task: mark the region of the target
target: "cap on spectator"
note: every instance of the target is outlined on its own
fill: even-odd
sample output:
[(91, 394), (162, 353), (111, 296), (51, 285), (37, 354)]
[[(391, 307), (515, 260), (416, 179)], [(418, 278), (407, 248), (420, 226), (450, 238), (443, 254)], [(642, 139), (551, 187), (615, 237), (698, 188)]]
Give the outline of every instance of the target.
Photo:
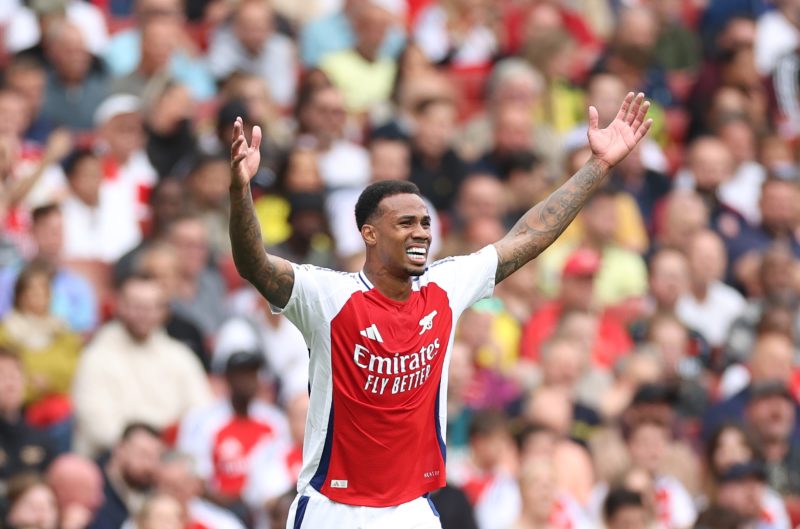
[(581, 248), (572, 253), (567, 260), (562, 270), (562, 278), (573, 277), (579, 277), (592, 276), (596, 274), (600, 267), (600, 256), (593, 250), (585, 248)]
[(30, 5), (31, 10), (35, 12), (37, 15), (48, 14), (58, 12), (65, 12), (67, 8), (67, 0), (31, 0)]
[(385, 10), (395, 17), (405, 17), (407, 5), (405, 0), (369, 0), (371, 4), (372, 4)]
[(257, 370), (262, 368), (264, 364), (264, 359), (262, 355), (255, 351), (249, 351), (243, 350), (234, 352), (228, 357), (225, 363), (225, 372), (228, 372), (240, 370)]
[(136, 113), (141, 110), (141, 100), (136, 96), (129, 94), (116, 94), (105, 99), (97, 108), (94, 115), (94, 121), (97, 126), (103, 125), (115, 117), (122, 114)]
[(791, 401), (795, 401), (791, 392), (783, 382), (776, 380), (768, 380), (754, 383), (751, 387), (751, 400), (775, 396), (783, 397)]
[(718, 483), (727, 483), (752, 478), (758, 479), (760, 481), (766, 481), (767, 476), (766, 471), (763, 465), (755, 460), (742, 463), (735, 463), (723, 471), (718, 478)]

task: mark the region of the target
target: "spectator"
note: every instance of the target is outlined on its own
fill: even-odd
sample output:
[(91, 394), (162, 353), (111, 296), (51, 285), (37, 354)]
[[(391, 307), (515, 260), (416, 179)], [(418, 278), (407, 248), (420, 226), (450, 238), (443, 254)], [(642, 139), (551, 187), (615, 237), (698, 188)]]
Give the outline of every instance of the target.
[(552, 462), (543, 458), (529, 460), (522, 468), (520, 472), (519, 485), (522, 502), (522, 510), (516, 522), (509, 527), (515, 529), (553, 527), (557, 528), (570, 527), (577, 529), (587, 529), (592, 527), (592, 523), (585, 515), (580, 505), (568, 495), (558, 490), (556, 475), (556, 470)]
[[(323, 58), (331, 53), (352, 48), (357, 40), (354, 28), (354, 19), (358, 10), (365, 2), (358, 0), (345, 0), (340, 10), (325, 16), (310, 21), (303, 28), (300, 35), (301, 54), (304, 65), (308, 68), (317, 67)], [(399, 24), (395, 24), (389, 31), (380, 47), (380, 56), (395, 57), (399, 55), (404, 45), (405, 39), (403, 30)], [(389, 12), (399, 8), (399, 3), (392, 0), (368, 0), (369, 3), (382, 7), (389, 7)]]
[(521, 508), (521, 498), (513, 477), (503, 467), (504, 459), (509, 453), (511, 442), (505, 417), (502, 413), (486, 411), (475, 415), (472, 420), (469, 433), (470, 445), (468, 460), (448, 466), (448, 476), (454, 483), (463, 489), (475, 511), (475, 518), (480, 529), (504, 528), (516, 518)]
[(466, 177), (459, 188), (451, 216), (452, 229), (443, 242), (442, 255), (457, 255), (468, 253), (469, 243), (468, 239), (469, 231), (478, 220), (487, 219), (496, 221), (502, 219), (506, 216), (506, 204), (505, 190), (501, 182), (494, 175), (478, 172), (474, 172)]
[(428, 198), (438, 212), (448, 211), (452, 206), (452, 198), (456, 195), (461, 184), (466, 175), (466, 166), (453, 148), (456, 120), (456, 109), (452, 100), (443, 98), (421, 100), (414, 110), (415, 127), (411, 143), (412, 148), (410, 181), (416, 184), (424, 196)]
[[(477, 169), (491, 174), (498, 178), (505, 180), (508, 175), (508, 167), (510, 160), (516, 153), (529, 151), (538, 152), (535, 131), (530, 120), (529, 109), (511, 100), (498, 103), (492, 115), (492, 137), (487, 150), (483, 152), (475, 165)], [(551, 168), (553, 163), (548, 164)]]
[[(57, 205), (45, 205), (33, 211), (32, 237), (36, 241), (37, 253), (33, 260), (46, 263), (55, 270), (51, 285), (51, 309), (53, 316), (60, 318), (75, 332), (88, 332), (94, 329), (98, 321), (98, 310), (96, 296), (91, 286), (85, 279), (62, 264), (63, 234), (63, 216)], [(13, 307), (13, 293), (20, 267), (16, 265), (0, 271), (0, 315), (5, 315)]]
[(101, 470), (93, 461), (75, 454), (63, 454), (54, 460), (48, 469), (46, 476), (47, 483), (55, 495), (60, 516), (59, 529), (83, 529), (87, 527), (104, 500), (103, 495), (103, 478)]
[(658, 518), (667, 528), (688, 528), (694, 524), (697, 513), (690, 494), (682, 483), (673, 477), (667, 474), (666, 459), (671, 439), (669, 427), (661, 422), (651, 419), (642, 418), (627, 427), (625, 433), (626, 441), (633, 464), (641, 467), (648, 471), (654, 479), (655, 495), (658, 501)]
[[(750, 355), (756, 338), (758, 324), (771, 307), (786, 307), (793, 311), (800, 305), (800, 293), (791, 277), (797, 262), (790, 248), (784, 242), (777, 242), (768, 247), (761, 258), (757, 273), (757, 286), (760, 296), (750, 298), (746, 308), (738, 319), (732, 323), (724, 353), (724, 365), (737, 362), (744, 363)], [(793, 330), (799, 330), (800, 321), (795, 321), (792, 326)]]
[[(237, 512), (245, 512), (243, 493), (248, 487), (249, 468), (254, 460), (253, 455), (265, 444), (288, 443), (288, 427), (285, 416), (273, 406), (256, 397), (259, 387), (259, 372), (265, 359), (257, 351), (236, 351), (226, 359), (215, 362), (217, 369), (224, 372), (230, 396), (205, 407), (198, 407), (184, 417), (180, 424), (177, 446), (183, 451), (193, 456), (198, 466), (198, 474), (204, 479), (208, 496), (217, 503)], [(258, 482), (269, 486), (269, 491), (256, 491), (262, 505), (278, 496), (293, 484), (288, 479), (282, 482), (278, 481), (279, 472), (269, 472), (273, 479)], [(263, 472), (277, 465), (275, 460), (261, 466)]]
[[(721, 476), (733, 466), (760, 460), (760, 455), (757, 449), (756, 440), (743, 427), (733, 423), (723, 425), (715, 431), (706, 445), (707, 491), (709, 497), (713, 498), (716, 493), (716, 486)], [(792, 526), (782, 498), (774, 489), (767, 485), (764, 489), (761, 504), (761, 516), (772, 522), (776, 528), (788, 529)]]
[(144, 149), (145, 140), (141, 112), (141, 100), (135, 96), (121, 94), (110, 96), (100, 104), (94, 117), (94, 121), (98, 128), (98, 149), (102, 156), (103, 180), (107, 183), (114, 183), (120, 190), (120, 194), (124, 193), (128, 202), (136, 205), (137, 220), (145, 220), (148, 194), (157, 181), (157, 175)]
[(655, 248), (668, 247), (686, 253), (695, 234), (706, 227), (709, 222), (709, 212), (700, 195), (693, 191), (676, 189), (672, 191), (665, 199), (663, 209), (662, 220), (656, 230), (656, 241)]
[(420, 13), (414, 32), (414, 37), (431, 60), (436, 63), (450, 63), (461, 66), (482, 66), (491, 62), (499, 47), (492, 21), (490, 4), (486, 2), (470, 2), (459, 0), (441, 5), (431, 5)]
[(169, 336), (187, 346), (196, 356), (207, 372), (210, 370), (210, 355), (206, 341), (199, 326), (185, 317), (178, 314), (173, 310), (178, 282), (180, 265), (178, 253), (170, 243), (163, 241), (155, 241), (142, 250), (136, 264), (136, 272), (157, 279), (169, 299), (169, 313), (164, 324), (164, 328)]
[(654, 63), (653, 58), (659, 33), (658, 19), (653, 11), (644, 7), (625, 8), (621, 13), (616, 31), (606, 53), (595, 67), (595, 71), (607, 71), (619, 76), (628, 87), (633, 87), (648, 94), (654, 102), (665, 108), (673, 106), (673, 96), (666, 81), (665, 73), (661, 66)]
[(65, 199), (61, 207), (64, 218), (65, 242), (64, 254), (67, 259), (96, 260), (102, 262), (113, 262), (139, 243), (141, 235), (136, 205), (131, 199), (131, 194), (118, 182), (103, 182), (103, 170), (100, 157), (88, 150), (79, 149), (74, 152), (63, 162), (70, 190), (70, 196)]
[[(159, 71), (163, 71), (176, 81), (184, 84), (191, 89), (193, 97), (199, 100), (205, 100), (214, 95), (215, 89), (212, 78), (206, 70), (204, 63), (193, 56), (196, 52), (191, 40), (186, 34), (183, 28), (183, 18), (180, 2), (176, 0), (136, 0), (134, 9), (135, 27), (115, 34), (106, 48), (103, 55), (111, 73), (115, 77), (131, 76), (129, 88), (142, 88), (140, 75), (146, 78)], [(135, 91), (134, 95), (142, 95), (141, 91)]]
[(127, 518), (132, 514), (144, 510), (145, 497), (155, 486), (161, 456), (165, 449), (157, 431), (151, 427), (142, 423), (130, 423), (124, 429), (112, 449), (108, 460), (103, 469), (104, 484), (103, 489), (104, 501), (87, 529), (120, 529)]
[(101, 53), (108, 41), (108, 32), (102, 12), (96, 6), (77, 0), (58, 0), (50, 2), (43, 0), (37, 0), (29, 3), (27, 7), (18, 8), (12, 17), (7, 22), (8, 31), (4, 33), (4, 47), (9, 53), (14, 54), (36, 47), (45, 36), (50, 22), (54, 20), (65, 20), (79, 28), (90, 52), (95, 55)]
[(83, 35), (77, 27), (66, 22), (51, 25), (45, 34), (44, 49), (49, 62), (48, 78), (41, 113), (47, 119), (58, 126), (66, 126), (79, 130), (90, 130), (93, 126), (93, 117), (98, 104), (107, 95), (108, 83), (105, 72), (93, 66), (92, 56), (86, 47)]
[(59, 529), (59, 514), (55, 496), (51, 488), (36, 474), (23, 474), (11, 480), (8, 487), (8, 508), (5, 518), (6, 526), (11, 527), (35, 527), (39, 529)]
[(688, 260), (682, 252), (676, 249), (665, 247), (654, 252), (649, 261), (649, 296), (647, 302), (649, 306), (647, 312), (650, 316), (662, 313), (675, 315), (677, 304), (681, 296), (688, 290), (690, 281), (690, 273)]
[(314, 149), (317, 153), (319, 172), (325, 185), (331, 188), (366, 185), (369, 178), (369, 157), (365, 149), (345, 138), (346, 112), (344, 98), (341, 92), (333, 86), (326, 86), (316, 89), (310, 89), (306, 98), (300, 97), (297, 104), (298, 123), (300, 136), (297, 141), (297, 146)]
[(50, 464), (55, 455), (55, 447), (50, 439), (40, 431), (29, 426), (25, 419), (22, 408), (26, 381), (21, 363), (17, 355), (6, 349), (0, 347), (0, 434), (0, 448), (6, 457), (0, 463), (0, 484), (5, 490), (9, 477), (26, 472), (43, 472)]
[(530, 125), (539, 147), (552, 146), (556, 141), (554, 132), (542, 123), (534, 122), (531, 118), (544, 89), (544, 80), (539, 72), (522, 59), (512, 57), (500, 61), (495, 64), (486, 82), (486, 94), (485, 110), (469, 120), (459, 132), (457, 138), (458, 152), (465, 160), (474, 161), (482, 155), (484, 150), (491, 146), (493, 139), (493, 124), (498, 118), (498, 113), (504, 106), (515, 105), (523, 116), (528, 116)]
[(120, 286), (117, 319), (103, 326), (83, 353), (79, 364), (73, 391), (77, 419), (75, 445), (77, 452), (94, 455), (113, 446), (129, 422), (144, 419), (162, 427), (172, 424), (193, 406), (202, 404), (209, 399), (209, 388), (202, 367), (188, 348), (167, 336), (162, 327), (165, 316), (166, 299), (159, 283), (147, 277), (131, 277)]
[[(525, 325), (521, 342), (520, 355), (534, 362), (538, 360), (541, 345), (554, 331), (561, 315), (572, 310), (595, 310), (596, 304), (593, 293), (595, 277), (600, 269), (600, 258), (594, 251), (587, 249), (578, 249), (566, 261), (562, 270), (560, 291), (557, 298), (547, 303), (534, 313)], [(621, 357), (627, 354), (632, 346), (631, 340), (624, 328), (612, 315), (606, 312), (600, 312), (597, 333), (590, 352), (592, 366), (603, 369), (608, 369)]]
[[(772, 332), (766, 332), (757, 337), (748, 364), (747, 374), (744, 378), (744, 387), (710, 408), (703, 421), (705, 439), (721, 424), (728, 421), (740, 421), (744, 419), (746, 407), (752, 396), (752, 392), (755, 385), (776, 380), (788, 385), (792, 376), (794, 351), (793, 343), (786, 335)], [(793, 439), (800, 439), (800, 429), (794, 428)]]
[(741, 463), (736, 463), (723, 472), (718, 479), (715, 503), (743, 517), (751, 524), (757, 524), (761, 527), (775, 527), (770, 520), (764, 518), (764, 514), (762, 510), (762, 500), (765, 484), (765, 473), (763, 467), (755, 461)]
[(204, 486), (201, 478), (198, 474), (192, 457), (178, 452), (169, 452), (163, 455), (157, 473), (157, 490), (161, 493), (169, 495), (180, 503), (183, 509), (187, 514), (190, 526), (210, 527), (216, 529), (243, 529), (243, 525), (233, 514), (203, 498), (202, 493)]
[(54, 124), (42, 115), (41, 111), (44, 100), (47, 80), (44, 66), (37, 60), (16, 55), (5, 68), (5, 82), (10, 89), (20, 95), (24, 100), (29, 119), (26, 120), (28, 124), (24, 134), (24, 139), (41, 145), (46, 143), (48, 137), (53, 130)]
[(200, 328), (204, 336), (212, 337), (225, 318), (225, 311), (220, 301), (225, 296), (225, 286), (221, 276), (213, 264), (213, 257), (210, 253), (208, 229), (199, 217), (192, 215), (187, 215), (174, 221), (168, 229), (167, 239), (177, 252), (179, 265), (177, 281), (173, 292), (172, 307), (174, 312), (188, 320)]
[(355, 36), (353, 48), (330, 53), (321, 59), (319, 66), (333, 84), (342, 91), (348, 111), (357, 116), (363, 116), (373, 106), (389, 98), (397, 70), (397, 65), (395, 61), (380, 54), (381, 46), (388, 36), (394, 20), (399, 19), (404, 4), (395, 0), (384, 0), (377, 2), (366, 0), (352, 10), (351, 19)]
[(741, 214), (750, 224), (757, 225), (761, 217), (759, 206), (759, 201), (762, 185), (767, 176), (765, 168), (756, 161), (757, 153), (757, 141), (755, 131), (749, 121), (745, 116), (736, 115), (723, 118), (716, 128), (716, 133), (726, 144), (733, 157), (735, 165), (735, 171), (732, 179), (723, 184), (720, 188), (720, 199)]
[(287, 108), (291, 106), (295, 94), (297, 81), (294, 46), (291, 40), (274, 29), (273, 11), (268, 4), (255, 0), (251, 0), (238, 5), (234, 12), (231, 24), (218, 28), (212, 37), (208, 53), (209, 70), (218, 79), (224, 79), (237, 70), (256, 75), (267, 81), (271, 97), (280, 107)]
[(697, 330), (708, 342), (713, 347), (718, 348), (725, 344), (732, 323), (742, 314), (746, 306), (744, 299), (737, 291), (722, 282), (726, 263), (725, 249), (719, 236), (709, 230), (697, 232), (692, 238), (688, 250), (688, 258), (690, 270), (690, 279), (689, 290), (681, 296), (676, 306), (676, 313), (684, 324)]
[(751, 428), (763, 454), (766, 463), (767, 483), (783, 496), (796, 497), (800, 492), (800, 445), (791, 438), (797, 427), (796, 401), (786, 386), (780, 382), (762, 382), (752, 385), (750, 397), (745, 413), (746, 424)]
[[(51, 314), (51, 286), (53, 274), (48, 265), (34, 262), (21, 271), (16, 282), (14, 292), (14, 307), (0, 323), (0, 343), (18, 354), (24, 367), (28, 384), (26, 391), (27, 414), (30, 420), (40, 427), (61, 425), (67, 429), (58, 436), (62, 448), (66, 449), (69, 445), (69, 425), (63, 424), (72, 415), (69, 394), (82, 345), (81, 337), (69, 330), (64, 322)], [(53, 429), (51, 435), (57, 435)]]

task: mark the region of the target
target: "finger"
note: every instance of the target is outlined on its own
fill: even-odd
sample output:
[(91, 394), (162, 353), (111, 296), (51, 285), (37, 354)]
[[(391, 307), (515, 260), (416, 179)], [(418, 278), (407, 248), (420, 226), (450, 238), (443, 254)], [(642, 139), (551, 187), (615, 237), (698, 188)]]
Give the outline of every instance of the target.
[(245, 139), (243, 135), (240, 134), (238, 138), (236, 138), (236, 139), (232, 145), (231, 150), (232, 156), (237, 156), (241, 150), (242, 145), (245, 143)]
[(248, 153), (245, 152), (238, 154), (233, 158), (233, 165), (236, 165), (240, 163), (247, 158), (247, 154)]
[(592, 130), (599, 128), (599, 115), (597, 109), (593, 106), (589, 106), (589, 129)]
[(648, 119), (635, 133), (635, 139), (637, 143), (646, 135), (650, 128), (653, 122), (653, 119)]
[(239, 117), (237, 117), (234, 123), (233, 131), (232, 136), (232, 141), (234, 141), (241, 135), (242, 131), (241, 121)]
[(615, 119), (625, 120), (629, 109), (634, 97), (634, 92), (629, 92), (623, 101), (621, 106)]
[(644, 121), (649, 109), (650, 105), (650, 101), (645, 101), (641, 106), (632, 124), (632, 127), (634, 131), (638, 130), (641, 126)]
[(631, 104), (630, 108), (626, 117), (626, 122), (630, 125), (632, 125), (636, 118), (644, 100), (644, 93), (638, 93), (634, 99), (633, 103)]
[(255, 151), (259, 151), (262, 138), (262, 131), (260, 126), (254, 126), (252, 130), (251, 144), (251, 148)]

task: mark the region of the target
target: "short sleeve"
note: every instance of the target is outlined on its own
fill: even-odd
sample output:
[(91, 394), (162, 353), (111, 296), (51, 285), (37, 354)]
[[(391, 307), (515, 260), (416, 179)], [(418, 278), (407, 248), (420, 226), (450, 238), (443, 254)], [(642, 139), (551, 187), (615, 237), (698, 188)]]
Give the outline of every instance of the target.
[(355, 289), (355, 283), (350, 274), (335, 271), (310, 265), (301, 265), (292, 263), (294, 274), (294, 282), (292, 292), (289, 300), (283, 309), (270, 304), (272, 314), (283, 314), (302, 332), (307, 342), (315, 330), (319, 328), (321, 322), (330, 321)]
[(493, 292), (498, 261), (498, 256), (494, 245), (488, 245), (479, 251), (469, 255), (450, 257), (434, 262), (429, 268), (429, 282), (435, 283), (444, 289), (451, 300), (454, 309), (459, 314), (478, 300), (491, 296)]

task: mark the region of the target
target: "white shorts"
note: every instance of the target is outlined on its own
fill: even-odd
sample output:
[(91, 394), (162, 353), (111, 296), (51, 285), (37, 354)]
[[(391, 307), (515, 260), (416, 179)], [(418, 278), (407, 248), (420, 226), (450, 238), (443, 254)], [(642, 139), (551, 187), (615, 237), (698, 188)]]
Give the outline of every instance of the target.
[(429, 497), (422, 497), (397, 506), (380, 508), (374, 507), (353, 506), (332, 501), (311, 487), (307, 487), (305, 491), (296, 497), (291, 507), (286, 528), (291, 529), (442, 529), (438, 513)]

